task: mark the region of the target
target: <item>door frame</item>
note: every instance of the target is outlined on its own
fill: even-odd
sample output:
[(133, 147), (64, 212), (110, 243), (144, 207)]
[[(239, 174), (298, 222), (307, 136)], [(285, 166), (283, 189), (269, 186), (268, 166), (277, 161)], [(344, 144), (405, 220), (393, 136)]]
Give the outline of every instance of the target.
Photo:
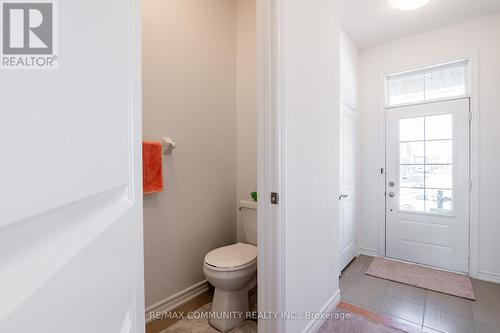
[[(283, 131), (284, 125), (284, 71), (282, 67), (285, 63), (281, 52), (285, 47), (284, 34), (282, 30), (284, 8), (281, 0), (256, 0), (257, 17), (256, 21), (257, 33), (257, 165), (257, 187), (260, 198), (258, 202), (258, 284), (258, 312), (284, 313), (285, 309), (285, 206), (283, 200), (277, 205), (271, 205), (269, 196), (271, 192), (284, 193), (284, 144), (285, 140)], [(258, 320), (258, 332), (284, 332), (285, 326), (283, 320)]]
[[(479, 208), (479, 177), (480, 163), (479, 159), (480, 153), (480, 114), (479, 91), (479, 54), (478, 49), (468, 53), (446, 58), (440, 58), (428, 63), (430, 65), (449, 62), (460, 59), (468, 59), (469, 88), (469, 94), (459, 98), (469, 98), (471, 118), (470, 125), (470, 166), (469, 170), (470, 174), (471, 186), (469, 201), (469, 275), (474, 278), (480, 278), (479, 265), (479, 223), (480, 219)], [(378, 256), (382, 257), (386, 257), (386, 199), (385, 195), (386, 187), (386, 107), (386, 79), (389, 74), (400, 72), (410, 71), (427, 66), (425, 64), (417, 66), (393, 68), (385, 71), (380, 74), (379, 107), (379, 156), (380, 174), (378, 187), (380, 194), (378, 200), (379, 213), (378, 240)], [(457, 98), (442, 99), (444, 101)], [(428, 102), (414, 104), (423, 104)]]

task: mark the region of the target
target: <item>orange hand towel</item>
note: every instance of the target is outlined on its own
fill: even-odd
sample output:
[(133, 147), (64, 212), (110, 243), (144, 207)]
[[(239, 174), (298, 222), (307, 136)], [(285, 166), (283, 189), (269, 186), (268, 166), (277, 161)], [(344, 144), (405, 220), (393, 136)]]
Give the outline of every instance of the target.
[(160, 142), (143, 142), (142, 149), (143, 147), (143, 190), (144, 194), (147, 194), (161, 192), (163, 189), (163, 173), (162, 169), (163, 147)]

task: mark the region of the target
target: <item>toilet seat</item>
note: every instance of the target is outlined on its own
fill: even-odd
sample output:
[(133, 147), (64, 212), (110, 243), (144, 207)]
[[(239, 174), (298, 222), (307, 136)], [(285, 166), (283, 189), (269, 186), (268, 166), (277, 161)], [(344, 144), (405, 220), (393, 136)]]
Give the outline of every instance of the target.
[(257, 254), (257, 247), (253, 245), (249, 244), (238, 243), (216, 249), (208, 253), (205, 257), (205, 264), (209, 266), (212, 269), (220, 271), (232, 271), (244, 269), (255, 264), (256, 264)]

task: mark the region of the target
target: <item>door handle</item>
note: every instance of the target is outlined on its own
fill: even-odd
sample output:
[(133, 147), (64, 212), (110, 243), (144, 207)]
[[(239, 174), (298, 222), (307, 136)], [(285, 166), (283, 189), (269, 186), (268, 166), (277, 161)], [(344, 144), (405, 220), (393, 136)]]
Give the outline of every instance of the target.
[(349, 197), (348, 196), (347, 194), (342, 194), (339, 196), (339, 200), (345, 199)]
[(389, 197), (393, 198), (394, 196), (395, 198), (395, 193), (393, 192), (389, 192)]

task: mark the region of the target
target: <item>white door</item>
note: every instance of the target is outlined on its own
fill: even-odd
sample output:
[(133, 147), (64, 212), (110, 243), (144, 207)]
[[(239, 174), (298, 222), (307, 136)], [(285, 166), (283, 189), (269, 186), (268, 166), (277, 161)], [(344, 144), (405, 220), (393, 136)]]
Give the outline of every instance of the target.
[(142, 241), (142, 190), (140, 154), (140, 57), (138, 3), (132, 0), (92, 0), (88, 1), (55, 1), (54, 15), (58, 22), (53, 31), (58, 43), (58, 69), (12, 69), (0, 70), (0, 332), (19, 333), (37, 332), (50, 333), (123, 333), (144, 331), (144, 307)]
[(387, 109), (387, 143), (386, 206), (386, 255), (389, 257), (459, 272), (468, 272), (469, 232), (469, 98), (412, 106)]
[(356, 112), (349, 107), (341, 103), (340, 122), (340, 182), (339, 209), (340, 243), (341, 248), (340, 265), (340, 271), (342, 271), (356, 255), (356, 236), (355, 213), (355, 197), (356, 175), (356, 149), (357, 123)]

